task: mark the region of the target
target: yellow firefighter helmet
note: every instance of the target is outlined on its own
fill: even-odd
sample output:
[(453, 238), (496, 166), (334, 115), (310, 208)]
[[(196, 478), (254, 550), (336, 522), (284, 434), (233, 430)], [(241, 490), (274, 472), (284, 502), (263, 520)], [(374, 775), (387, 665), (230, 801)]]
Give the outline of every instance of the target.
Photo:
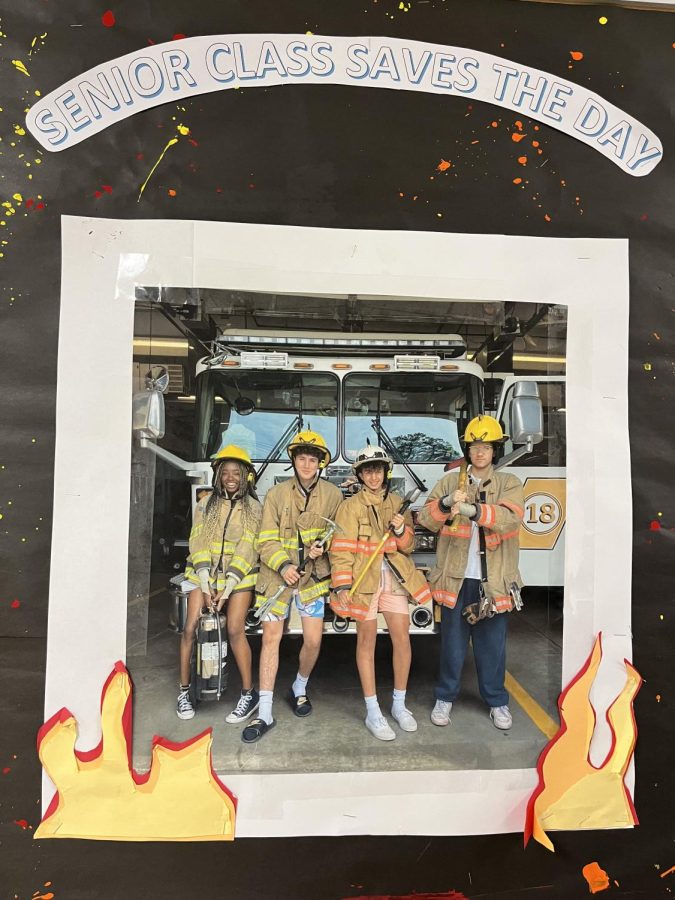
[(288, 455), (292, 460), (295, 452), (302, 450), (317, 451), (322, 455), (319, 464), (319, 468), (323, 469), (329, 464), (331, 457), (326, 442), (322, 436), (316, 432), (309, 430), (305, 430), (298, 433), (291, 441), (288, 445), (287, 450)]
[(488, 415), (479, 415), (471, 420), (467, 426), (463, 439), (464, 444), (469, 444), (473, 442), (480, 442), (491, 443), (496, 442), (501, 443), (508, 439), (508, 435), (504, 434), (501, 426), (498, 420)]

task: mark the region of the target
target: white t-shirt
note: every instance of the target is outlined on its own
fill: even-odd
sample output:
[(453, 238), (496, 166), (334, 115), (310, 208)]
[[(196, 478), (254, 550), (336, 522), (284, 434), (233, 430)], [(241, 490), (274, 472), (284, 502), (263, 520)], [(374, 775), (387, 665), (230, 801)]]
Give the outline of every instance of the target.
[[(477, 524), (471, 520), (471, 534), (468, 557), (464, 577), (481, 580), (482, 576), (481, 567), (479, 539), (479, 533)], [(472, 484), (480, 485), (480, 481), (476, 479), (469, 472), (469, 479)]]

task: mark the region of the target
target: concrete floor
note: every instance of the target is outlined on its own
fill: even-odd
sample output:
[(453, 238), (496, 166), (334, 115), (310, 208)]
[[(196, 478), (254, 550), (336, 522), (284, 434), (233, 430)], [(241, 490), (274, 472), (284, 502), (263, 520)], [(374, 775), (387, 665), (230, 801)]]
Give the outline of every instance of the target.
[[(175, 714), (179, 636), (167, 629), (168, 594), (159, 594), (151, 598), (147, 656), (131, 656), (127, 662), (135, 685), (133, 763), (138, 772), (149, 768), (152, 736), (157, 734), (175, 741), (184, 741), (208, 727), (214, 728), (213, 761), (217, 772), (314, 772), (518, 768), (534, 766), (547, 739), (518, 704), (512, 699), (513, 728), (507, 733), (495, 729), (478, 694), (473, 658), (468, 654), (460, 699), (454, 705), (450, 727), (441, 728), (430, 723), (439, 648), (439, 635), (412, 636), (413, 660), (406, 703), (418, 720), (418, 732), (404, 734), (392, 720), (397, 740), (385, 743), (373, 738), (364, 726), (365, 710), (354, 659), (355, 636), (327, 634), (308, 691), (315, 711), (303, 721), (293, 715), (284, 696), (296, 674), (300, 637), (288, 636), (283, 639), (274, 710), (277, 726), (257, 744), (245, 745), (240, 739), (244, 725), (226, 725), (224, 719), (239, 698), (240, 683), (234, 660), (230, 660), (229, 687), (220, 702), (201, 703), (193, 720), (181, 722)], [(557, 724), (557, 698), (561, 688), (562, 613), (544, 599), (526, 599), (526, 610), (510, 617), (507, 669)], [(390, 642), (387, 635), (379, 636), (377, 651), (378, 694), (383, 712), (389, 713), (392, 685)], [(261, 637), (251, 637), (256, 673)]]

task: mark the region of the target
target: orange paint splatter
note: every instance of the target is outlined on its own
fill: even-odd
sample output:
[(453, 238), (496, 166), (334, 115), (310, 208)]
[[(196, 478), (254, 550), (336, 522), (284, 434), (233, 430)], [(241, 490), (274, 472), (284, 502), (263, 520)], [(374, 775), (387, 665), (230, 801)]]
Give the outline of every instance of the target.
[(491, 123), (491, 127), (496, 128), (498, 127), (498, 122), (496, 121), (492, 121)]
[(101, 22), (105, 27), (110, 28), (114, 26), (116, 22), (115, 16), (112, 10), (108, 10), (103, 13), (101, 18)]
[(656, 694), (655, 697), (657, 703), (660, 703), (661, 699), (661, 695), (660, 694)]
[(451, 167), (451, 162), (443, 159), (439, 163), (436, 168), (436, 171), (441, 172), (445, 171)]
[(517, 133), (513, 132), (511, 136), (512, 141), (517, 143), (524, 139), (527, 135), (523, 133)]
[(584, 57), (584, 56), (583, 52), (579, 51), (570, 51), (570, 55), (573, 60), (576, 61), (581, 61)]
[(539, 146), (539, 142), (535, 140), (533, 141), (532, 142), (532, 146), (536, 148), (540, 147)]
[(175, 197), (177, 194), (176, 190), (174, 189), (168, 189), (168, 195), (172, 197)]
[(551, 221), (551, 217), (547, 214), (546, 215), (545, 213), (544, 218), (547, 222), (549, 222)]
[(521, 184), (522, 182), (522, 178), (518, 177), (513, 179), (513, 183), (517, 185)]
[(41, 894), (34, 894), (31, 900), (54, 900), (55, 896), (53, 892), (48, 892), (44, 894), (40, 893)]
[(521, 132), (523, 128), (523, 126), (522, 121), (518, 120), (516, 120), (515, 125)]
[(675, 872), (675, 866), (674, 866), (660, 874), (660, 877), (663, 878)]
[(517, 160), (519, 164), (523, 165), (524, 166), (526, 165), (528, 160), (526, 156), (519, 156)]
[(603, 891), (609, 888), (609, 878), (606, 872), (601, 868), (597, 862), (592, 862), (583, 867), (582, 873), (588, 884), (590, 892), (593, 894)]

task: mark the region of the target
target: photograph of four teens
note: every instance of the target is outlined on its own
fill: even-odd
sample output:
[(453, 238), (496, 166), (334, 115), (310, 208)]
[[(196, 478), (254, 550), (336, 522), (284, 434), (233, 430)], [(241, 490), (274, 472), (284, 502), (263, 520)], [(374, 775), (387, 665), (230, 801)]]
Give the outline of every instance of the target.
[[(301, 619), (302, 641), (295, 679), (283, 697), (296, 717), (305, 718), (313, 712), (307, 685), (319, 655), (327, 604), (336, 616), (356, 622), (356, 664), (365, 706), (365, 727), (379, 741), (392, 741), (398, 735), (381, 709), (377, 694), (375, 664), (378, 614), (384, 618), (392, 649), (393, 695), (385, 709), (401, 732), (417, 731), (415, 713), (405, 703), (412, 656), (408, 607), (434, 602), (440, 607), (440, 656), (433, 709), (423, 711), (435, 726), (447, 726), (459, 691), (467, 649), (472, 644), (479, 690), (494, 727), (507, 732), (513, 725), (505, 684), (508, 612), (520, 609), (522, 581), (518, 569), (520, 524), (524, 514), (523, 486), (517, 476), (495, 469), (508, 438), (497, 418), (481, 414), (470, 421), (461, 439), (464, 460), (436, 483), (418, 514), (418, 522), (437, 536), (435, 567), (422, 573), (413, 563), (414, 535), (410, 508), (420, 491), (401, 496), (390, 488), (394, 462), (386, 450), (370, 443), (357, 452), (350, 477), (339, 487), (320, 477), (332, 458), (324, 437), (311, 429), (300, 430), (287, 445), (293, 476), (269, 489), (261, 505), (256, 492), (256, 471), (246, 450), (230, 442), (212, 456), (212, 490), (205, 490), (194, 511), (186, 570), (179, 578), (187, 595), (187, 612), (180, 644), (180, 682), (175, 714), (184, 721), (196, 715), (191, 663), (200, 616), (225, 624), (221, 612), (226, 613), (227, 638), (241, 679), (241, 695), (225, 721), (230, 724), (246, 723), (240, 736), (245, 743), (256, 743), (274, 727), (273, 704), (281, 641), (293, 606)], [(252, 654), (245, 628), (251, 606), (262, 629), (258, 689), (254, 685)]]

